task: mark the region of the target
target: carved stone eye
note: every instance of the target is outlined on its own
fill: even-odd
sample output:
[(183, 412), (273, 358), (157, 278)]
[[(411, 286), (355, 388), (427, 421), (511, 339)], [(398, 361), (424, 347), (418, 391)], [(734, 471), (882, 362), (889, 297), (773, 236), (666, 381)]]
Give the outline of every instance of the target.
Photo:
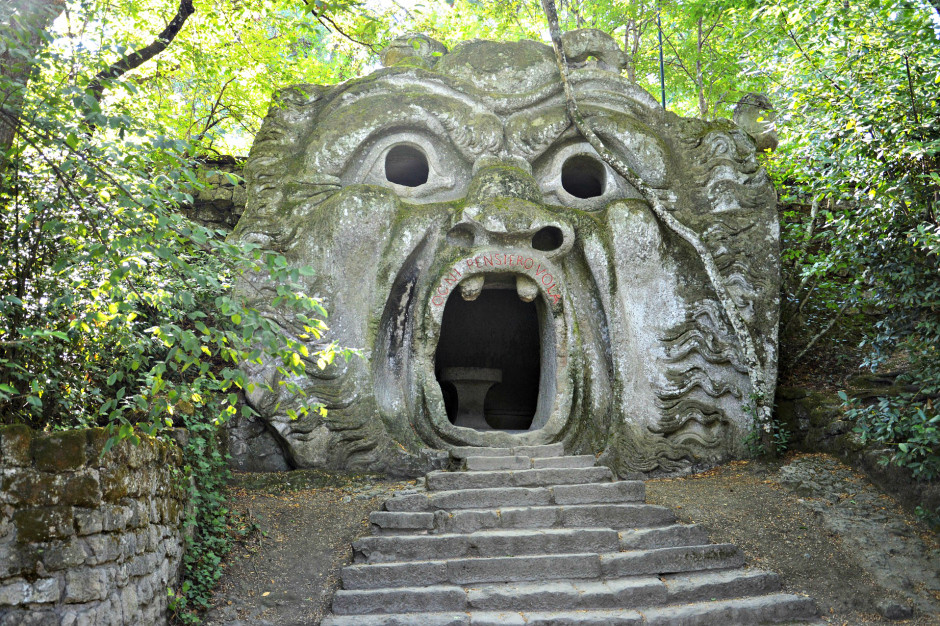
[(427, 156), (419, 149), (410, 145), (397, 145), (389, 150), (385, 159), (385, 178), (392, 183), (409, 187), (417, 187), (427, 183), (429, 175), (429, 166)]
[(606, 171), (604, 165), (594, 157), (583, 154), (579, 154), (569, 157), (562, 165), (561, 180), (562, 188), (572, 196), (582, 199), (593, 198), (603, 195), (606, 184)]

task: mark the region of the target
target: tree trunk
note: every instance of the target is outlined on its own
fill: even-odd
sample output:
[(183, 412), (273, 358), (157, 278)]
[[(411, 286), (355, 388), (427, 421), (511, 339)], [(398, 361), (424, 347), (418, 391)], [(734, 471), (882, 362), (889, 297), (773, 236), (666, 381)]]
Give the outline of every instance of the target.
[(631, 18), (627, 21), (624, 42), (624, 48), (628, 58), (626, 66), (627, 77), (630, 82), (636, 83), (636, 57), (639, 39), (639, 23), (635, 18)]
[(708, 104), (705, 98), (704, 87), (704, 82), (702, 69), (703, 41), (703, 18), (699, 16), (697, 24), (697, 46), (696, 69), (696, 78), (695, 78), (700, 114), (703, 119), (706, 119), (708, 114)]
[[(28, 81), (34, 66), (34, 58), (46, 43), (41, 34), (49, 28), (64, 6), (64, 0), (0, 0), (0, 31), (6, 48), (0, 55), (0, 180), (2, 180), (7, 163), (6, 153), (12, 145), (16, 132)], [(11, 48), (19, 50), (21, 54), (11, 54)]]

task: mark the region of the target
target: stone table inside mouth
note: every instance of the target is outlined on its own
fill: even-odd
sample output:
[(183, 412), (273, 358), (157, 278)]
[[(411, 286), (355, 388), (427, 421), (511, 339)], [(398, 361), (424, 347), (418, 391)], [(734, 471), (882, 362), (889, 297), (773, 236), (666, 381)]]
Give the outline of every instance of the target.
[(484, 414), (484, 402), (488, 391), (494, 384), (502, 382), (502, 373), (500, 369), (473, 367), (453, 367), (442, 369), (441, 380), (454, 384), (458, 398), (457, 414), (454, 422), (456, 426), (481, 429), (489, 429)]

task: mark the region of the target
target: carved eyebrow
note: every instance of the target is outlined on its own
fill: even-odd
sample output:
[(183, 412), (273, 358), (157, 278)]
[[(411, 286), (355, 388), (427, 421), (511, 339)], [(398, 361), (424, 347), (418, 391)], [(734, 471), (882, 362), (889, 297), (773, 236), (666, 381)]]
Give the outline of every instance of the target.
[(317, 129), (311, 137), (305, 164), (313, 170), (335, 175), (342, 172), (357, 152), (379, 136), (401, 129), (419, 129), (433, 136), (445, 136), (468, 162), (473, 163), (481, 153), (499, 150), (503, 138), (502, 123), (494, 114), (481, 107), (472, 106), (466, 99), (459, 99), (424, 88), (423, 93), (409, 93), (404, 105), (401, 91), (384, 88), (349, 97), (337, 97), (318, 117)]

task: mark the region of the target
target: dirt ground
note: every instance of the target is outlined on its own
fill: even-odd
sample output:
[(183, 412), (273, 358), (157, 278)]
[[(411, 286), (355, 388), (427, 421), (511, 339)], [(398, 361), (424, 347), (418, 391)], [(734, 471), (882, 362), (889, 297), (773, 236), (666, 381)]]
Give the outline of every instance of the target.
[[(936, 535), (863, 477), (827, 454), (789, 456), (779, 467), (751, 461), (734, 462), (703, 473), (680, 478), (647, 481), (647, 502), (672, 507), (682, 522), (702, 524), (713, 542), (732, 542), (745, 552), (748, 566), (770, 570), (779, 574), (787, 591), (812, 596), (827, 623), (851, 626), (858, 624), (940, 624), (940, 546)], [(815, 472), (818, 482), (790, 480), (795, 473), (787, 469), (798, 468), (804, 477)], [(831, 478), (828, 485), (820, 485), (821, 477)], [(910, 619), (897, 619), (912, 611)]]
[[(934, 534), (858, 474), (827, 455), (799, 455), (772, 466), (752, 461), (736, 462), (697, 475), (647, 481), (647, 502), (672, 507), (682, 521), (703, 524), (714, 542), (733, 542), (746, 553), (748, 565), (779, 573), (787, 591), (815, 597), (825, 622), (838, 625), (905, 624), (920, 626), (940, 623), (940, 543)], [(371, 476), (335, 476), (315, 471), (238, 476), (233, 490), (233, 508), (251, 517), (265, 534), (236, 548), (225, 560), (223, 577), (206, 623), (250, 626), (319, 624), (339, 583), (339, 570), (351, 561), (350, 541), (368, 532), (367, 515), (396, 490), (414, 488), (415, 482), (385, 482)]]
[(368, 532), (368, 514), (380, 507), (383, 500), (399, 489), (414, 487), (415, 481), (389, 482), (370, 476), (339, 476), (313, 471), (298, 471), (267, 474), (248, 474), (237, 476), (232, 491), (232, 508), (251, 519), (260, 529), (250, 540), (235, 547), (223, 562), (223, 575), (214, 597), (213, 608), (206, 617), (206, 625), (257, 626), (308, 626), (318, 624), (329, 608), (333, 593), (339, 586), (339, 571), (352, 560), (351, 542)]

